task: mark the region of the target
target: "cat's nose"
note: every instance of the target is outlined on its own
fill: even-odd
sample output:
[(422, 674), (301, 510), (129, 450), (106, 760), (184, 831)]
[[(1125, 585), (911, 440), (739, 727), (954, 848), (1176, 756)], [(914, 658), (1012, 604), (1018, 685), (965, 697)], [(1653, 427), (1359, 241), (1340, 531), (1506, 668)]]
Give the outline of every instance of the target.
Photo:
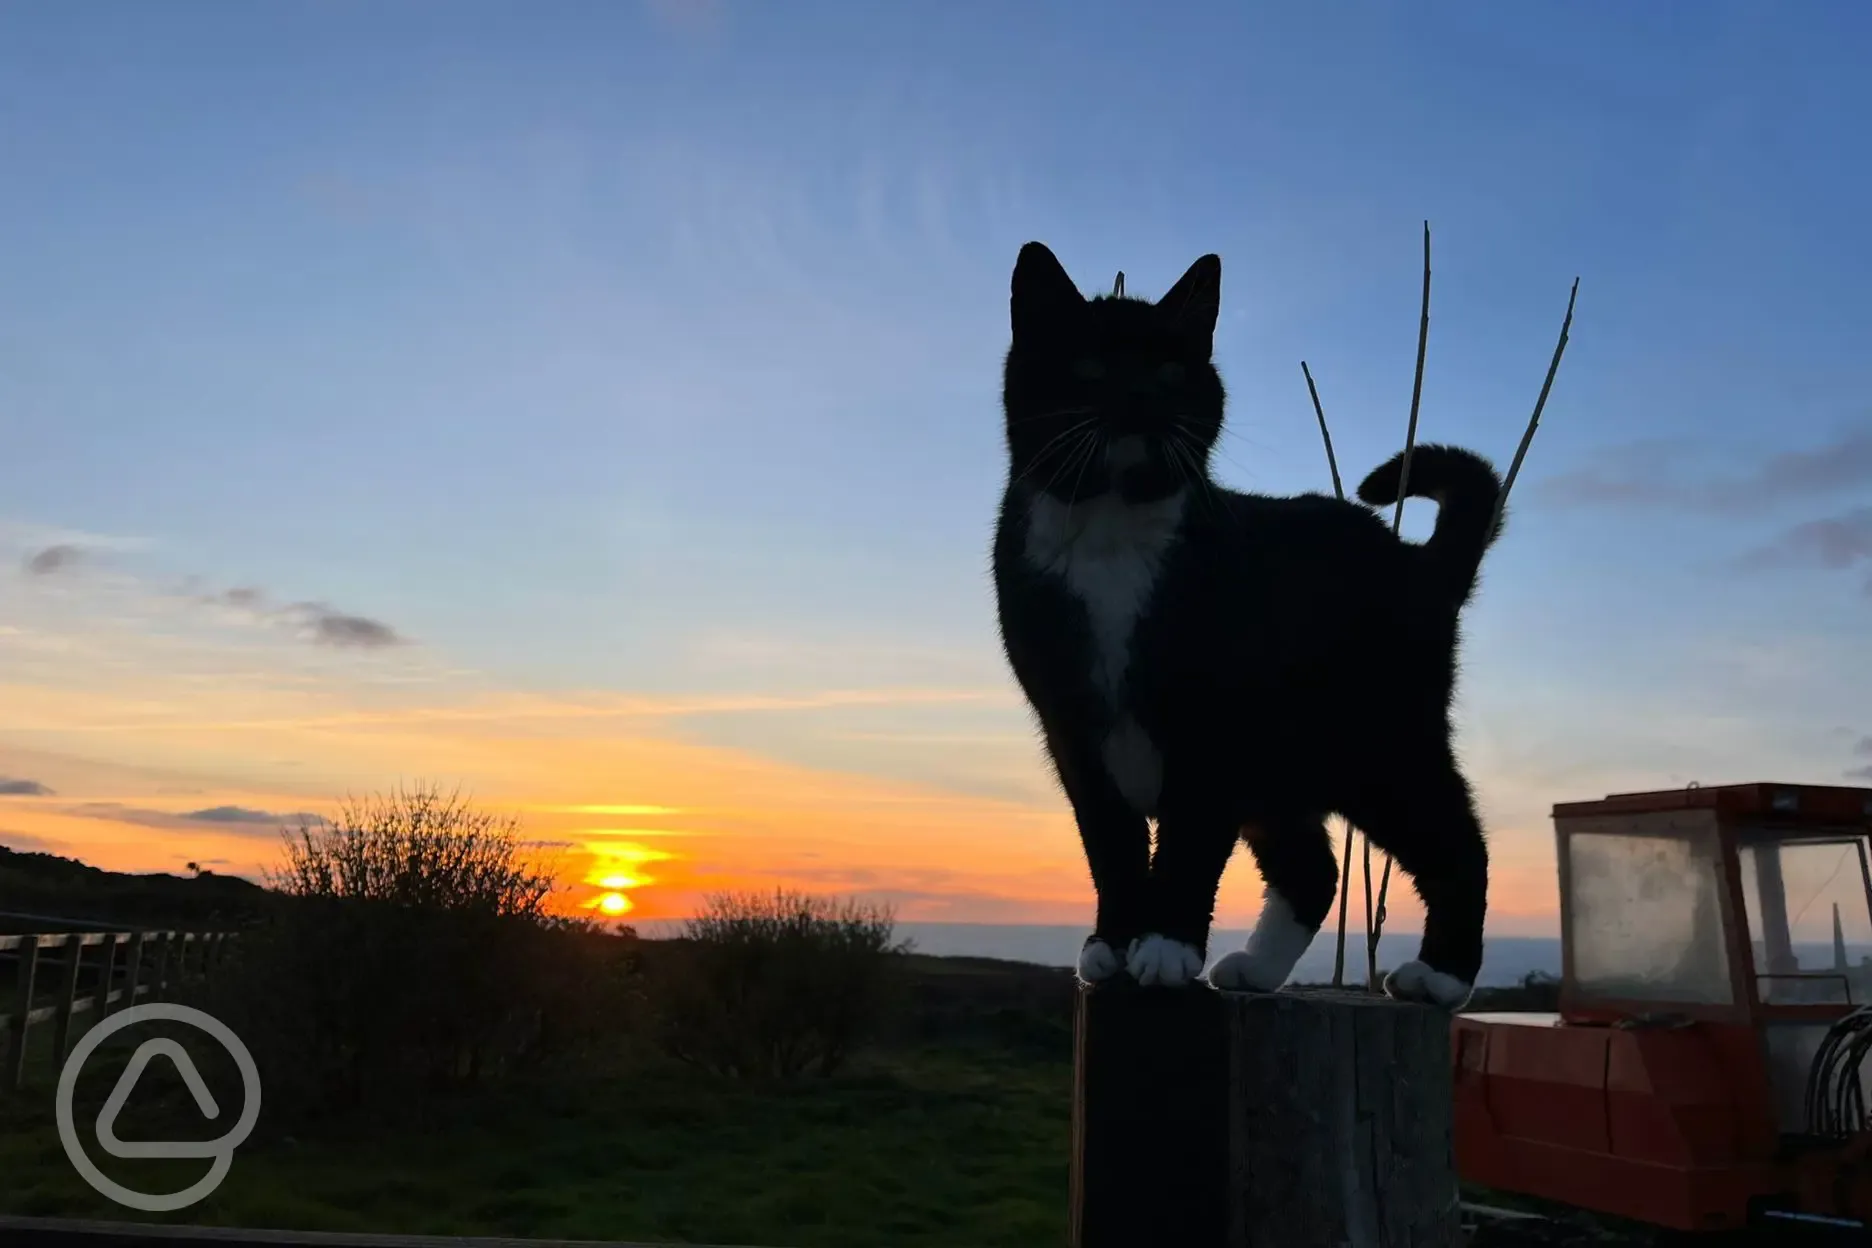
[(1105, 453), (1106, 467), (1113, 472), (1122, 472), (1145, 464), (1149, 457), (1144, 438), (1135, 434), (1112, 439), (1107, 444)]

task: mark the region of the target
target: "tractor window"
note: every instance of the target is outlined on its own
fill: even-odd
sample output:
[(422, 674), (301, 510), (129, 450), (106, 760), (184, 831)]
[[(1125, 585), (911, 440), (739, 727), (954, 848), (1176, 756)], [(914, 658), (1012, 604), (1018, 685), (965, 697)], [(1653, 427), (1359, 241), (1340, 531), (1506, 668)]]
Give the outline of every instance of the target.
[(1573, 989), (1583, 998), (1730, 1005), (1733, 995), (1720, 906), (1720, 877), (1714, 843), (1702, 837), (1574, 832), (1566, 837), (1570, 881), (1567, 903)]
[(1823, 1003), (1864, 1003), (1872, 999), (1872, 907), (1869, 903), (1863, 840), (1842, 838), (1772, 839), (1761, 835), (1744, 841), (1739, 862), (1759, 998), (1770, 1004)]

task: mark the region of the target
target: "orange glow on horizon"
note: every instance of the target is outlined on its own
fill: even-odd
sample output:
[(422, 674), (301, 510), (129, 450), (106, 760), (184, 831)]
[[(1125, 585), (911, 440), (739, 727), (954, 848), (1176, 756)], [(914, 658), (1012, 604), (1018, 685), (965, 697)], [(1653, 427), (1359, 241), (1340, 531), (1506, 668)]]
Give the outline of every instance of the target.
[[(605, 720), (542, 698), (447, 696), (260, 680), (204, 685), (154, 664), (132, 680), (48, 686), (8, 673), (0, 644), (0, 701), (9, 707), (9, 738), (0, 741), (0, 774), (43, 784), (46, 794), (8, 796), (0, 804), (0, 845), (67, 856), (111, 871), (186, 873), (186, 863), (260, 882), (281, 864), (280, 831), (297, 812), (330, 813), (346, 794), (388, 791), (404, 776), (428, 777), (490, 811), (521, 813), (526, 840), (550, 847), (558, 889), (550, 904), (563, 916), (646, 921), (692, 917), (716, 894), (792, 889), (819, 895), (885, 898), (904, 922), (1083, 924), (1093, 915), (1092, 889), (1070, 809), (1049, 783), (1001, 785), (997, 797), (929, 781), (802, 765), (750, 750), (661, 735), (657, 723)], [(1545, 812), (1529, 798), (1492, 830), (1491, 928), (1553, 926), (1557, 889)], [(1218, 898), (1217, 923), (1245, 927), (1260, 909), (1261, 882), (1249, 862), (1230, 867)], [(1399, 877), (1388, 896), (1392, 929), (1411, 930), (1422, 920), (1413, 888)], [(61, 748), (21, 743), (44, 734)]]

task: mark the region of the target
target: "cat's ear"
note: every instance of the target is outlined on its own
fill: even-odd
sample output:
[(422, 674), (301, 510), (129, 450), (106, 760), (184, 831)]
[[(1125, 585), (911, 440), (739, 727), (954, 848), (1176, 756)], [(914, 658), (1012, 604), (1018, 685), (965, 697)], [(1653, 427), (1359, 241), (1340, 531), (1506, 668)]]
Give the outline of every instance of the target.
[(1010, 305), (1012, 328), (1016, 335), (1032, 330), (1041, 330), (1065, 311), (1083, 306), (1085, 300), (1051, 250), (1043, 243), (1032, 241), (1021, 247), (1012, 276)]
[(1219, 312), (1221, 261), (1215, 253), (1200, 257), (1155, 305), (1167, 314), (1177, 331), (1207, 346), (1213, 342), (1213, 335)]

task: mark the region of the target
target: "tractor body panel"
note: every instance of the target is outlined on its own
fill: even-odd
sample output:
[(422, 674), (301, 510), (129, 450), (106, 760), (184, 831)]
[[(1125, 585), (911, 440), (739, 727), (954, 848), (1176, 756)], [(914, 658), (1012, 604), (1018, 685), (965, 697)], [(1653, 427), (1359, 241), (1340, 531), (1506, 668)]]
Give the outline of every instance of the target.
[[(1764, 1207), (1872, 1221), (1872, 1123), (1816, 1137), (1807, 1077), (1829, 1028), (1872, 999), (1872, 790), (1759, 784), (1623, 795), (1555, 806), (1562, 945), (1560, 1008), (1555, 1014), (1469, 1014), (1452, 1020), (1455, 1151), (1460, 1174), (1470, 1183), (1687, 1232), (1741, 1227)], [(1872, 1078), (1862, 1069), (1857, 1079), (1872, 1107)]]

